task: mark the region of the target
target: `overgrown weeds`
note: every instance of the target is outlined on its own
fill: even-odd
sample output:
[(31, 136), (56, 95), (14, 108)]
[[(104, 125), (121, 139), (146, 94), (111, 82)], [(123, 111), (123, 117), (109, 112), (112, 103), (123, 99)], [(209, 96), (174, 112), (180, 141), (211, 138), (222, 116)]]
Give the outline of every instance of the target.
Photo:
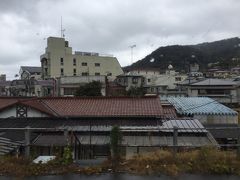
[(127, 161), (126, 166), (120, 168), (125, 168), (129, 172), (140, 174), (164, 174), (168, 175), (175, 176), (181, 173), (195, 173), (200, 174), (198, 173), (207, 174), (233, 174), (240, 175), (240, 161), (236, 156), (235, 152), (221, 151), (215, 148), (209, 147), (205, 147), (198, 150), (194, 150), (185, 152), (180, 152), (175, 156), (169, 151), (161, 150), (151, 153), (142, 155), (138, 155)]
[[(164, 150), (160, 150), (155, 152), (134, 156), (132, 159), (126, 160), (121, 159), (116, 167), (116, 171), (118, 171), (130, 173), (134, 173), (140, 175), (146, 175), (150, 174), (153, 175), (164, 174), (172, 176), (176, 176), (182, 173), (207, 174), (231, 174), (240, 175), (240, 160), (236, 156), (235, 152), (226, 151), (222, 151), (218, 149), (210, 147), (206, 147), (196, 150), (182, 151), (178, 153), (174, 156), (171, 151)], [(87, 174), (98, 174), (103, 172), (107, 172), (112, 169), (112, 165), (111, 160), (105, 162), (101, 165), (93, 167), (81, 168), (77, 165), (68, 160), (66, 164), (66, 159), (60, 158), (50, 161), (46, 164), (34, 164), (30, 159), (11, 157), (0, 157), (0, 175), (16, 176), (20, 177), (41, 175), (58, 174), (74, 173)]]

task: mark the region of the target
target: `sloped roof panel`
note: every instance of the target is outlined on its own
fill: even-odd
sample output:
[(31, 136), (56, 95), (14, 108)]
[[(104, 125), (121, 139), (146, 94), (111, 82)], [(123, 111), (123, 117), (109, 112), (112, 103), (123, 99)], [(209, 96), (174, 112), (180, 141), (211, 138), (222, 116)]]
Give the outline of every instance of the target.
[(231, 79), (205, 79), (205, 80), (198, 82), (192, 84), (192, 86), (231, 86), (236, 85), (238, 84)]
[(44, 98), (40, 100), (53, 111), (60, 116), (67, 116), (71, 117), (78, 116), (163, 116), (164, 114), (160, 101), (158, 97), (143, 97), (139, 98), (123, 97), (98, 97), (94, 98)]
[(165, 113), (162, 108), (160, 100), (157, 96), (151, 96), (147, 97), (80, 97), (62, 97), (40, 98), (21, 98), (23, 99), (15, 98), (0, 98), (0, 111), (4, 109), (17, 103), (19, 103), (33, 108), (52, 116), (65, 117), (118, 117), (127, 117), (131, 116), (146, 117), (156, 117), (164, 116), (166, 113), (169, 117), (169, 110)]
[(214, 100), (210, 98), (206, 97), (176, 97), (172, 98), (168, 98), (168, 100), (175, 108), (179, 114), (186, 115), (205, 115), (203, 114), (210, 115), (237, 115), (238, 113), (222, 104), (221, 104)]

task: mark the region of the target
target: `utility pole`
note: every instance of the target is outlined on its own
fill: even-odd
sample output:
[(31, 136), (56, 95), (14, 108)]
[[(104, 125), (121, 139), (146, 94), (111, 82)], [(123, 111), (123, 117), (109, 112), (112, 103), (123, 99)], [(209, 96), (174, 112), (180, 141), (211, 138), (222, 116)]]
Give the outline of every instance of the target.
[(133, 48), (137, 47), (136, 46), (135, 44), (128, 47), (132, 48), (131, 49), (131, 65), (133, 62)]
[(177, 140), (178, 136), (178, 127), (174, 126), (173, 129), (173, 154), (175, 158), (178, 150), (178, 138)]
[(31, 134), (29, 133), (31, 133), (29, 128), (31, 127), (27, 126), (24, 132), (25, 136), (25, 157), (28, 158), (29, 158), (30, 154), (30, 138)]
[(63, 29), (62, 20), (62, 15), (61, 17), (61, 38), (64, 38), (66, 36), (64, 35), (65, 29)]

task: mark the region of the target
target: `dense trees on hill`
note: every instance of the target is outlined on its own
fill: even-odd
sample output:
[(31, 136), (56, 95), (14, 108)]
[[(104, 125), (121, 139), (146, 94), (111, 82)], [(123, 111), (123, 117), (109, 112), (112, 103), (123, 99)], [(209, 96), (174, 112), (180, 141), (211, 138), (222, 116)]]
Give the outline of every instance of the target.
[(220, 68), (225, 69), (233, 67), (240, 66), (240, 39), (236, 37), (237, 38), (233, 38), (209, 43), (205, 43), (194, 45), (187, 45), (183, 46), (177, 45), (161, 47), (151, 53), (141, 60), (138, 61), (130, 66), (124, 68), (126, 69), (137, 68), (158, 68), (161, 70), (165, 70), (171, 63), (175, 69), (179, 71), (183, 71), (188, 72), (188, 64), (196, 62), (200, 65), (200, 69), (203, 71), (207, 69), (209, 64), (214, 64), (214, 66), (218, 66)]

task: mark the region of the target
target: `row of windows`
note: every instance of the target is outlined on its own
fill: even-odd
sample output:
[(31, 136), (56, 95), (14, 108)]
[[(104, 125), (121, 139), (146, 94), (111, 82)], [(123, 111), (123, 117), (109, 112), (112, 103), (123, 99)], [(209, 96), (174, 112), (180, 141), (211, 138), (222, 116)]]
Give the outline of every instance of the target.
[[(62, 68), (61, 67), (60, 72), (61, 76), (64, 76), (64, 69)], [(84, 72), (83, 71), (82, 76), (87, 76), (90, 74), (88, 72)], [(77, 75), (76, 70), (74, 67), (73, 72), (73, 76), (76, 76)], [(101, 74), (99, 72), (95, 72), (95, 76), (100, 76)], [(107, 74), (110, 76), (112, 76), (112, 73)]]
[[(60, 65), (63, 66), (64, 64), (64, 59), (62, 58), (60, 58)], [(87, 62), (82, 62), (82, 66), (87, 66), (88, 65)], [(76, 60), (74, 57), (73, 62), (73, 66), (76, 66)], [(95, 67), (100, 67), (100, 63), (95, 63)]]

